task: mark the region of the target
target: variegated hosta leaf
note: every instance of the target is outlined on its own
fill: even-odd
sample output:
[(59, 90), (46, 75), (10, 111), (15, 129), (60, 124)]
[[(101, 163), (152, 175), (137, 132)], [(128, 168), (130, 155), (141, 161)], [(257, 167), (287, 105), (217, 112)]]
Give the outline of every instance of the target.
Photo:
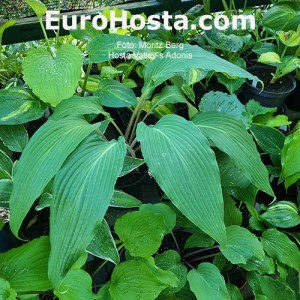
[(55, 288), (59, 288), (63, 279), (72, 266), (87, 248), (97, 230), (97, 226), (101, 223), (109, 205), (114, 192), (114, 186), (118, 176), (122, 169), (123, 164), (126, 151), (125, 141), (122, 137), (117, 141), (113, 140), (109, 142), (103, 141), (97, 135), (92, 135), (83, 141), (67, 160), (55, 178), (53, 190), (53, 199), (50, 205), (50, 234), (51, 250), (49, 262), (49, 277)]
[(50, 54), (47, 49), (43, 48), (33, 49), (29, 51), (23, 62), (23, 72), (25, 81), (33, 91), (40, 99), (54, 107), (62, 100), (69, 98), (74, 94), (80, 78), (82, 62), (81, 53), (79, 49), (72, 45), (64, 45), (58, 49), (54, 58)]
[(219, 171), (215, 156), (209, 145), (208, 141), (197, 128), (193, 124), (178, 116), (174, 115), (169, 115), (163, 117), (156, 125), (147, 127), (144, 123), (140, 123), (137, 130), (137, 137), (141, 144), (142, 152), (145, 160), (151, 172), (158, 183), (163, 190), (179, 210), (191, 220), (196, 225), (205, 232), (211, 236), (221, 244), (225, 244), (226, 238), (224, 219), (224, 210)]
[(96, 124), (91, 125), (83, 119), (78, 117), (69, 117), (59, 121), (49, 121), (42, 126), (34, 135), (26, 146), (18, 163), (16, 169), (13, 179), (13, 189), (10, 201), (11, 218), (10, 225), (12, 232), (17, 236), (22, 222), (33, 203), (42, 193), (44, 189), (49, 182), (55, 175), (71, 152), (76, 148), (81, 141), (100, 125)]

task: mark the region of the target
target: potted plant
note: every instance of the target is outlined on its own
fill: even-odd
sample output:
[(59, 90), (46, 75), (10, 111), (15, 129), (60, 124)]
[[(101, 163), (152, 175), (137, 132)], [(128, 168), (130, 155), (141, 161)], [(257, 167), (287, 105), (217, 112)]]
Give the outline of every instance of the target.
[[(249, 72), (256, 75), (261, 78), (264, 84), (263, 86), (256, 82), (245, 82), (243, 95), (244, 101), (251, 99), (259, 100), (264, 106), (281, 108), (287, 96), (291, 94), (296, 87), (296, 82), (293, 76), (293, 72), (299, 68), (299, 62), (298, 51), (300, 39), (299, 30), (299, 26), (294, 29), (284, 31), (286, 27), (283, 24), (281, 28), (278, 28), (278, 23), (280, 23), (282, 19), (275, 19), (276, 14), (273, 13), (279, 8), (276, 5), (265, 12), (263, 19), (263, 24), (272, 33), (277, 45), (267, 43), (259, 44), (255, 47), (254, 51), (260, 55), (258, 61), (262, 65), (258, 65), (248, 68)], [(289, 8), (284, 6), (286, 11)], [(292, 9), (293, 5), (292, 3), (290, 9)], [(267, 64), (268, 67), (262, 66)]]
[[(102, 78), (93, 96), (75, 93), (80, 77), (82, 62), (81, 52), (75, 46), (63, 45), (53, 51), (52, 47), (30, 51), (23, 63), (24, 80), (32, 90), (27, 92), (11, 89), (0, 94), (3, 99), (21, 100), (32, 107), (30, 113), (15, 109), (13, 114), (2, 103), (1, 120), (5, 125), (19, 125), (24, 119), (42, 114), (47, 105), (54, 112), (25, 145), (21, 157), (14, 163), (0, 152), (7, 181), (1, 181), (0, 197), (9, 202), (10, 214), (9, 224), (13, 235), (25, 239), (27, 230), (36, 221), (29, 218), (28, 212), (47, 212), (50, 230), (21, 246), (0, 255), (0, 295), (9, 298), (43, 295), (51, 298), (68, 299), (111, 299), (116, 300), (143, 299), (219, 299), (242, 298), (246, 285), (256, 297), (263, 296), (273, 300), (278, 292), (282, 298), (295, 299), (299, 289), (293, 284), (299, 270), (299, 252), (297, 246), (283, 229), (276, 230), (273, 226), (281, 228), (274, 213), (293, 220), (283, 228), (294, 226), (299, 221), (294, 206), (283, 203), (278, 207), (256, 209), (255, 200), (258, 190), (275, 197), (269, 181), (269, 172), (261, 159), (253, 135), (264, 152), (271, 155), (277, 163), (284, 143), (275, 129), (270, 133), (268, 125), (280, 122), (278, 118), (270, 116), (274, 110), (264, 108), (252, 100), (244, 107), (235, 96), (220, 93), (206, 95), (199, 108), (190, 109), (191, 122), (173, 113), (165, 113), (169, 105), (178, 102), (188, 103), (180, 84), (169, 84), (177, 76), (186, 79), (192, 69), (221, 72), (240, 77), (259, 80), (246, 71), (198, 47), (185, 44), (183, 54), (176, 49), (165, 50), (161, 58), (143, 60), (143, 88), (138, 96), (127, 86), (118, 80)], [(163, 192), (159, 203), (143, 203), (131, 195), (116, 189), (116, 183), (119, 178), (142, 167), (146, 166), (150, 175)], [(116, 39), (126, 42), (139, 43), (138, 37), (104, 34), (91, 39), (86, 48), (89, 63), (100, 63), (109, 59), (105, 46)], [(125, 107), (133, 113), (124, 132), (107, 111), (105, 107)], [(292, 163), (288, 155), (283, 162), (284, 169), (283, 178), (287, 184), (293, 184), (298, 173), (290, 169)], [(46, 9), (39, 1), (29, 1), (40, 18)], [(155, 124), (147, 125), (146, 120), (154, 111), (160, 118)], [(246, 278), (235, 280), (232, 273), (247, 273)], [(283, 151), (295, 148), (291, 136)], [(193, 60), (177, 57), (184, 54), (193, 54)], [(62, 78), (67, 82), (65, 88), (60, 90)], [(107, 267), (105, 276), (96, 277)], [(275, 267), (284, 275), (278, 278)], [(5, 151), (12, 145), (6, 142)], [(47, 71), (41, 68), (47, 62)], [(85, 82), (90, 78), (87, 71)], [(112, 129), (117, 138), (112, 138)]]

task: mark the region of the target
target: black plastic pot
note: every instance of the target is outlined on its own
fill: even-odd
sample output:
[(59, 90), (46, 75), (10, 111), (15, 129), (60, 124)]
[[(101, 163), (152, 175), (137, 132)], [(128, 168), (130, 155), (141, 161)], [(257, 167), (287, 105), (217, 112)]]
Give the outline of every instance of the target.
[(12, 242), (9, 235), (4, 231), (2, 230), (0, 230), (0, 253), (3, 253), (11, 249), (13, 246)]
[[(288, 82), (288, 85), (285, 91), (275, 92), (276, 83), (273, 87), (273, 91), (268, 91), (267, 88), (261, 89), (261, 87), (257, 87), (256, 84), (251, 81), (246, 81), (243, 88), (242, 98), (242, 102), (246, 103), (247, 102), (252, 99), (260, 102), (262, 106), (269, 107), (277, 107), (275, 108), (280, 109), (285, 100), (293, 91), (296, 87), (296, 82), (294, 78), (289, 75), (284, 76), (284, 80)], [(247, 69), (248, 72), (259, 77), (260, 72), (268, 72), (270, 73), (274, 72), (274, 68), (269, 68), (271, 67), (257, 65)]]
[(300, 112), (300, 81), (296, 81), (297, 85), (293, 92), (287, 97), (286, 102), (287, 107), (292, 110), (298, 112)]

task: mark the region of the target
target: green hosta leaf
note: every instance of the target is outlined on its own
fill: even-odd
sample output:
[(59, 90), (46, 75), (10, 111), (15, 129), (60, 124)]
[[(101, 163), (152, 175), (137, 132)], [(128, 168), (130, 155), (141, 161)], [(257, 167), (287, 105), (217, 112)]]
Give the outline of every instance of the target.
[(47, 9), (46, 7), (41, 1), (37, 0), (25, 0), (28, 5), (33, 9), (38, 18), (40, 18), (46, 13)]
[(189, 285), (190, 284), (186, 284), (180, 291), (174, 294), (162, 295), (161, 295), (156, 299), (159, 300), (196, 300), (195, 294), (190, 290)]
[(164, 285), (170, 288), (170, 289), (177, 288), (179, 284), (179, 280), (175, 274), (172, 271), (168, 270), (164, 270), (155, 265), (155, 261), (153, 257), (150, 257), (146, 258), (142, 258), (136, 259), (145, 262), (146, 266), (150, 269), (153, 275)]
[(205, 36), (210, 45), (211, 45), (215, 48), (224, 51), (236, 52), (240, 51), (243, 46), (243, 40), (242, 38), (238, 36), (233, 34), (227, 35), (222, 31), (217, 29), (214, 27), (210, 30), (205, 31)]
[(287, 32), (281, 31), (277, 33), (277, 34), (280, 40), (285, 46), (292, 47), (296, 47), (300, 45), (300, 35), (298, 32), (291, 30)]
[(167, 230), (167, 233), (171, 232), (175, 226), (176, 224), (176, 214), (171, 207), (165, 204), (161, 203), (156, 203), (158, 204), (143, 204), (140, 208), (141, 211), (150, 211), (161, 215), (164, 219)]
[(11, 174), (12, 173), (13, 163), (10, 157), (7, 155), (1, 150), (0, 151), (0, 169), (3, 170), (9, 174)]
[(110, 205), (110, 206), (114, 207), (125, 208), (131, 208), (140, 207), (142, 204), (142, 202), (134, 197), (121, 191), (115, 191), (111, 200)]
[(238, 287), (232, 284), (226, 284), (226, 286), (228, 291), (229, 297), (230, 295), (230, 300), (243, 300), (243, 297)]
[(0, 255), (0, 277), (8, 281), (13, 289), (17, 292), (44, 291), (49, 290), (51, 287), (48, 277), (47, 268), (50, 246), (48, 237), (41, 237), (30, 242), (20, 247), (12, 249), (5, 253)]
[(222, 194), (218, 168), (214, 154), (210, 148), (207, 140), (197, 128), (191, 123), (178, 116), (172, 115), (168, 115), (163, 117), (156, 125), (149, 127), (142, 123), (138, 124), (137, 137), (141, 144), (143, 156), (151, 172), (158, 183), (168, 197), (180, 211), (190, 219), (195, 225), (218, 241), (221, 244), (225, 243), (226, 236), (225, 232)]
[(14, 180), (13, 192), (10, 200), (11, 218), (10, 227), (17, 237), (19, 228), (23, 220), (33, 203), (42, 193), (44, 189), (49, 182), (55, 175), (71, 152), (76, 148), (81, 141), (100, 125), (98, 124), (91, 125), (81, 118), (69, 117), (59, 121), (52, 121), (50, 120), (39, 129), (30, 140), (23, 152), (18, 164), (13, 180)]
[(0, 180), (0, 207), (8, 208), (9, 204), (9, 199), (11, 195), (13, 184), (12, 180), (8, 179), (4, 179)]
[(262, 244), (258, 241), (257, 237), (244, 227), (233, 225), (226, 228), (227, 236), (227, 242), (225, 247), (221, 247), (220, 249), (222, 253), (231, 263), (236, 264), (246, 264), (249, 259), (255, 259), (261, 261), (263, 260), (265, 256)]
[(275, 229), (269, 229), (264, 232), (261, 239), (264, 249), (269, 256), (295, 269), (299, 272), (300, 270), (300, 253), (298, 248), (295, 243), (290, 240), (286, 234), (282, 233)]
[(135, 256), (147, 257), (150, 256), (156, 252), (160, 246), (166, 230), (166, 226), (163, 217), (159, 214), (148, 211), (134, 211), (126, 214), (117, 220), (115, 224), (115, 231), (124, 244), (125, 248), (130, 251), (130, 255)]
[(163, 270), (173, 272), (178, 279), (179, 279), (179, 283), (177, 287), (173, 288), (168, 288), (163, 291), (162, 294), (173, 294), (178, 292), (186, 285), (187, 279), (187, 269), (184, 265), (180, 264), (181, 259), (179, 254), (175, 251), (173, 250), (169, 250), (161, 254), (156, 255), (155, 258), (155, 264), (160, 268)]
[(108, 283), (101, 287), (97, 294), (97, 299), (100, 300), (114, 300), (111, 297), (109, 290), (110, 286), (110, 283)]
[(23, 125), (2, 126), (0, 124), (0, 138), (5, 146), (12, 151), (17, 152), (22, 152), (26, 145), (28, 141), (28, 135), (26, 130)]
[(212, 264), (208, 263), (201, 263), (196, 270), (194, 269), (189, 272), (187, 277), (192, 291), (193, 291), (197, 298), (198, 299), (216, 299), (229, 300), (230, 298), (228, 292), (226, 288), (225, 281), (223, 277), (220, 273), (217, 267)]
[(126, 52), (139, 53), (139, 55), (150, 52), (149, 49), (140, 47), (140, 43), (143, 41), (138, 37), (122, 35), (114, 34), (103, 34), (92, 39), (89, 43), (87, 47), (87, 51), (89, 55), (89, 63), (99, 63), (107, 61), (112, 59), (116, 55), (121, 55), (125, 56)]
[(256, 259), (250, 260), (246, 263), (248, 264), (240, 264), (241, 267), (248, 271), (257, 271), (261, 274), (274, 274), (275, 272), (275, 265), (273, 259), (267, 256), (266, 255), (263, 261), (254, 260)]
[(6, 29), (16, 24), (16, 21), (14, 20), (10, 20), (6, 22), (0, 26), (0, 45), (2, 45), (2, 40), (4, 32)]
[(163, 88), (161, 93), (153, 98), (153, 99), (150, 103), (151, 110), (152, 109), (158, 105), (162, 105), (168, 103), (174, 103), (172, 104), (179, 103), (187, 103), (187, 99), (186, 99), (185, 95), (178, 86), (174, 85), (172, 86), (167, 86)]
[(273, 226), (283, 228), (287, 228), (294, 227), (300, 224), (300, 217), (299, 215), (297, 206), (293, 203), (288, 201), (280, 201), (271, 205), (264, 213), (260, 215), (260, 219)]
[[(249, 114), (252, 118), (256, 118), (254, 117), (264, 115), (268, 114), (272, 114), (271, 115), (275, 112), (276, 112), (276, 108), (270, 108), (261, 106), (261, 104), (257, 101), (253, 100), (249, 100), (246, 105), (246, 109)], [(255, 119), (254, 120), (255, 122)]]
[(74, 29), (70, 30), (70, 33), (75, 39), (80, 40), (90, 41), (91, 40), (95, 37), (103, 34), (102, 31), (98, 30), (94, 28), (91, 22), (87, 21), (85, 21), (85, 29), (80, 29), (81, 27), (81, 23), (77, 24), (77, 29)]
[(276, 52), (277, 50), (277, 49), (276, 45), (272, 43), (262, 42), (257, 44), (253, 47), (252, 51), (257, 54), (262, 55), (263, 53), (272, 52)]
[(202, 232), (197, 232), (193, 234), (192, 234), (187, 240), (185, 244), (184, 249), (194, 248), (198, 248), (198, 247), (202, 248), (207, 247), (212, 247), (215, 243), (215, 241), (210, 237), (206, 234)]
[(136, 97), (134, 93), (130, 88), (119, 82), (115, 80), (109, 79), (104, 79), (106, 80), (102, 80), (99, 84), (99, 90), (94, 92), (94, 95), (97, 96), (100, 101), (102, 105), (109, 107), (115, 107), (113, 108), (122, 107), (130, 107), (135, 105), (137, 101)]
[(120, 177), (125, 175), (136, 169), (142, 165), (143, 163), (144, 165), (144, 160), (142, 159), (133, 158), (128, 156), (126, 156), (124, 162), (123, 168), (121, 174), (119, 175)]
[(112, 274), (110, 287), (109, 290), (111, 295), (113, 299), (123, 300), (134, 299), (153, 300), (157, 298), (161, 291), (167, 287), (166, 285), (162, 284), (160, 280), (152, 273), (145, 263), (131, 260), (122, 263), (116, 266)]
[(243, 172), (256, 187), (273, 196), (273, 192), (268, 179), (268, 172), (261, 160), (255, 144), (250, 134), (246, 130), (242, 123), (234, 117), (224, 113), (215, 112), (198, 113), (192, 120), (206, 137), (210, 139), (219, 149), (229, 155), (235, 163), (237, 167), (243, 171)]
[(63, 281), (62, 284), (58, 290), (54, 290), (54, 294), (61, 300), (66, 300), (83, 299), (90, 300), (95, 299), (95, 295), (92, 292), (92, 279), (88, 273), (80, 269), (72, 269), (67, 275)]
[(244, 188), (236, 187), (230, 187), (226, 189), (227, 192), (235, 198), (246, 203), (247, 204), (251, 207), (253, 207), (255, 202), (256, 196), (258, 192), (258, 189), (254, 186), (251, 183), (248, 187)]
[(8, 281), (7, 281), (2, 278), (0, 278), (0, 299), (5, 300), (13, 300), (17, 299), (17, 294), (15, 290), (11, 288), (11, 287)]
[(226, 226), (235, 225), (241, 226), (242, 222), (242, 213), (236, 206), (236, 202), (232, 199), (230, 195), (226, 194), (224, 194), (224, 221)]
[(280, 56), (277, 53), (273, 52), (266, 52), (268, 53), (264, 53), (259, 57), (258, 62), (274, 66), (278, 66), (281, 62)]
[(258, 279), (260, 286), (264, 296), (265, 296), (269, 299), (276, 300), (288, 299), (291, 300), (296, 300), (295, 292), (286, 284), (282, 282), (276, 280), (270, 277), (266, 276), (259, 276)]
[(299, 14), (300, 8), (300, 4), (295, 2), (295, 3), (288, 2), (290, 3), (278, 3), (273, 6), (267, 10), (263, 17), (263, 25), (274, 30), (279, 31), (297, 30), (297, 28), (300, 22), (300, 18)]
[(158, 57), (144, 68), (144, 77), (145, 81), (144, 90), (147, 89), (153, 90), (154, 88), (175, 75), (182, 72), (186, 72), (193, 68), (198, 68), (204, 71), (212, 71), (224, 73), (241, 78), (249, 78), (258, 81), (258, 78), (252, 75), (248, 72), (237, 66), (197, 46), (192, 46), (184, 43), (184, 49), (179, 53), (185, 53), (190, 54), (185, 57), (175, 60), (173, 56), (178, 54), (178, 50), (174, 49), (169, 49), (165, 51), (163, 57)]
[(251, 128), (251, 132), (253, 135), (258, 144), (263, 151), (270, 154), (273, 162), (277, 165), (279, 164), (280, 166), (281, 152), (282, 150), (284, 145), (285, 137), (279, 130), (266, 126), (257, 125), (252, 123)]
[(209, 92), (203, 96), (199, 105), (199, 110), (202, 112), (217, 111), (227, 113), (235, 117), (240, 120), (244, 123), (247, 128), (250, 122), (249, 116), (248, 116), (244, 105), (239, 101), (235, 95), (230, 95), (220, 92)]
[(103, 219), (112, 198), (116, 181), (118, 176), (121, 171), (126, 151), (126, 147), (123, 138), (120, 138), (118, 142), (114, 140), (108, 142), (101, 140), (97, 135), (93, 135), (83, 141), (73, 153), (69, 157), (55, 178), (53, 190), (53, 199), (50, 206), (50, 240), (52, 245), (49, 262), (49, 277), (56, 289), (66, 274), (82, 253), (88, 246), (97, 230), (97, 226)]
[(23, 89), (17, 87), (0, 91), (1, 106), (0, 115), (0, 125), (12, 125), (21, 124), (35, 120), (41, 117), (44, 113), (45, 108), (42, 102), (41, 102), (35, 97), (27, 91)]
[(281, 160), (282, 166), (282, 172), (281, 176), (284, 181), (285, 185), (286, 189), (287, 188), (294, 183), (300, 178), (300, 153), (299, 149), (300, 143), (300, 128), (286, 138), (282, 152)]
[(59, 105), (55, 108), (54, 112), (49, 119), (54, 120), (58, 120), (63, 118), (67, 116), (75, 115), (81, 116), (87, 114), (103, 114), (103, 115), (107, 114), (103, 109), (98, 98), (92, 96), (88, 97), (84, 97), (74, 96), (72, 98), (66, 99), (59, 103)]
[(117, 265), (120, 261), (119, 255), (112, 235), (109, 227), (106, 221), (104, 219), (102, 223), (100, 226), (99, 226), (95, 235), (89, 245), (86, 251), (92, 254), (105, 260), (108, 260)]
[(23, 61), (23, 68), (24, 80), (38, 97), (43, 101), (55, 107), (61, 100), (69, 98), (74, 94), (80, 78), (82, 62), (80, 49), (72, 45), (63, 45), (57, 51), (55, 58), (52, 58), (49, 52), (44, 48), (40, 48), (31, 50), (27, 53), (27, 57)]
[(217, 160), (220, 170), (220, 175), (221, 179), (222, 187), (239, 187), (244, 188), (248, 187), (251, 183), (251, 182), (245, 175), (236, 165), (232, 159), (225, 153), (215, 148), (215, 152)]

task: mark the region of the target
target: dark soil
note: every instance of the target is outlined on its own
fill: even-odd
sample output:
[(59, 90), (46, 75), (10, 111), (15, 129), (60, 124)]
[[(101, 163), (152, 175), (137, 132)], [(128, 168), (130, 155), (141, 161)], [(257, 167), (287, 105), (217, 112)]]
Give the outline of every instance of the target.
[[(277, 80), (276, 84), (271, 84), (272, 76), (272, 71), (267, 70), (263, 69), (258, 69), (254, 70), (251, 70), (251, 73), (259, 78), (263, 81), (264, 85), (264, 90), (265, 92), (284, 93), (288, 92), (293, 88), (293, 84), (289, 78), (290, 77), (285, 76)], [(260, 83), (259, 82), (257, 88), (261, 89), (262, 87)]]

